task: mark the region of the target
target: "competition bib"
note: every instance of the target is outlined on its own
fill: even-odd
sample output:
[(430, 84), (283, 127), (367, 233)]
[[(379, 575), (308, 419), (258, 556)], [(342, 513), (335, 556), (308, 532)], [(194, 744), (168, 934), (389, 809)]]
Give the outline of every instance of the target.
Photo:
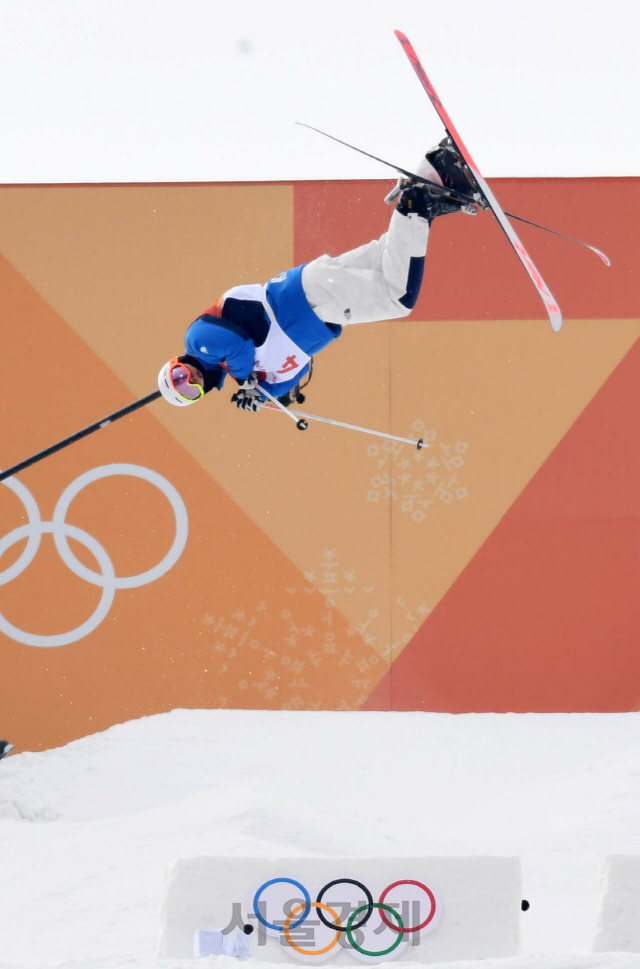
[(265, 299), (263, 303), (271, 324), (265, 343), (256, 348), (254, 368), (260, 379), (273, 384), (288, 381), (295, 377), (310, 360), (311, 358), (299, 348), (280, 327), (268, 302)]

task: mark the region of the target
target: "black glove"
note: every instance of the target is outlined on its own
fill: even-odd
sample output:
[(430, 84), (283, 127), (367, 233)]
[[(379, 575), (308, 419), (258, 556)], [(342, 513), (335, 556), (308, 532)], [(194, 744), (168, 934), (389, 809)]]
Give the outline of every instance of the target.
[(257, 378), (253, 375), (243, 381), (239, 381), (239, 390), (232, 396), (231, 400), (240, 409), (247, 411), (256, 412), (262, 408), (267, 403), (266, 399), (262, 396), (257, 386)]

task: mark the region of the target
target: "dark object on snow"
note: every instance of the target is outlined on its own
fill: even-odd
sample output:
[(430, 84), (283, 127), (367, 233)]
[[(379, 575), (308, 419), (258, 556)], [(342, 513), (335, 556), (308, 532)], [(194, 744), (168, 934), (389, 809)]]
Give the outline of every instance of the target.
[(9, 754), (14, 749), (12, 744), (5, 740), (0, 740), (0, 760)]
[(522, 911), (526, 911), (530, 908), (530, 904), (528, 900), (524, 899), (521, 902), (521, 907)]

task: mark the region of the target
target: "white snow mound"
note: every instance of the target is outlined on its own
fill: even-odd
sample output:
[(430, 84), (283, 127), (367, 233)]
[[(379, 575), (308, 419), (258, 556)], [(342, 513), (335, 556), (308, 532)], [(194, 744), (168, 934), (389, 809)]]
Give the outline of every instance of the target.
[(1, 969), (156, 969), (163, 872), (177, 858), (222, 855), (238, 857), (499, 855), (521, 857), (524, 895), (532, 905), (521, 917), (522, 957), (478, 963), (478, 969), (640, 969), (640, 955), (592, 953), (600, 901), (600, 868), (605, 855), (640, 854), (640, 742), (640, 714), (479, 715), (179, 710), (122, 724), (54, 750), (11, 755), (0, 763), (0, 855)]

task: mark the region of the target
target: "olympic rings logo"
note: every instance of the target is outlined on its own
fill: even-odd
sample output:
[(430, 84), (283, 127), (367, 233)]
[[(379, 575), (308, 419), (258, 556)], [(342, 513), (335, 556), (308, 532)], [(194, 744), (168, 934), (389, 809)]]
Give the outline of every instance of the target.
[[(300, 961), (323, 961), (331, 956), (338, 945), (345, 948), (361, 961), (373, 963), (390, 958), (404, 940), (418, 943), (418, 932), (432, 930), (439, 917), (442, 908), (434, 890), (423, 882), (408, 878), (399, 879), (386, 886), (380, 893), (377, 902), (368, 886), (353, 878), (336, 878), (323, 885), (317, 893), (314, 902), (308, 889), (297, 879), (286, 877), (276, 877), (264, 882), (255, 892), (252, 905), (254, 916), (269, 932), (281, 935), (281, 944), (286, 943), (292, 955)], [(302, 947), (292, 936), (293, 931), (304, 924), (314, 909), (320, 922), (334, 933), (327, 943), (318, 947)], [(378, 935), (386, 929), (392, 930), (393, 935), (390, 944), (375, 949), (365, 944), (364, 931), (375, 911), (379, 912), (380, 924), (374, 934)], [(277, 921), (267, 919), (265, 896), (273, 886), (282, 886), (275, 895), (276, 907), (282, 910), (284, 918)], [(336, 903), (337, 886), (343, 886), (342, 895), (352, 894), (352, 900), (345, 903), (350, 913), (346, 917), (335, 910), (345, 902)], [(300, 897), (284, 899), (284, 895), (291, 894), (294, 888)], [(331, 905), (322, 901), (329, 895)], [(282, 889), (291, 885), (283, 894)]]
[[(10, 638), (25, 645), (41, 647), (55, 647), (67, 645), (84, 638), (97, 628), (109, 612), (117, 589), (134, 588), (148, 584), (166, 574), (179, 559), (186, 545), (188, 534), (188, 516), (184, 501), (174, 486), (158, 473), (145, 467), (126, 463), (119, 463), (97, 467), (79, 476), (64, 490), (57, 503), (51, 521), (43, 521), (36, 501), (25, 485), (12, 476), (2, 482), (21, 500), (28, 517), (28, 524), (17, 527), (0, 539), (0, 557), (10, 548), (22, 539), (27, 538), (26, 546), (14, 564), (0, 572), (0, 586), (8, 584), (28, 568), (39, 550), (42, 534), (52, 534), (58, 553), (65, 564), (76, 576), (102, 589), (101, 598), (92, 616), (79, 626), (65, 633), (48, 635), (32, 634), (10, 623), (0, 612), (0, 631)], [(175, 537), (170, 549), (157, 565), (142, 573), (123, 577), (116, 576), (112, 561), (103, 546), (89, 533), (65, 521), (71, 502), (87, 485), (100, 479), (117, 475), (124, 475), (142, 479), (157, 487), (170, 503), (175, 519)], [(99, 572), (90, 570), (75, 556), (68, 543), (69, 538), (75, 539), (91, 552), (99, 567)]]

